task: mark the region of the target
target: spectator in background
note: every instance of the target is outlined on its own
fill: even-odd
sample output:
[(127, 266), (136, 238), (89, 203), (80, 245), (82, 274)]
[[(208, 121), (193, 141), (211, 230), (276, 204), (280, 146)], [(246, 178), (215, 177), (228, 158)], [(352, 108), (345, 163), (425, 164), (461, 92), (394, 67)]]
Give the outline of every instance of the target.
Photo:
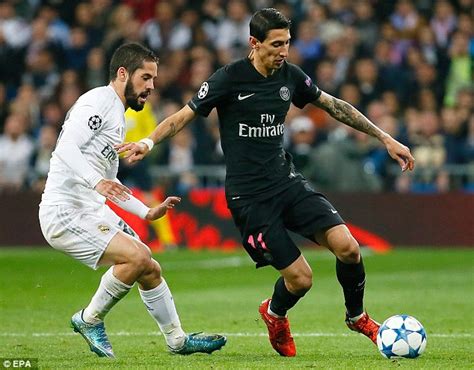
[(215, 44), (217, 40), (219, 31), (218, 31), (220, 23), (222, 22), (225, 17), (225, 11), (221, 0), (204, 0), (201, 9), (201, 14), (202, 26), (211, 44)]
[(378, 37), (378, 25), (376, 21), (372, 4), (367, 0), (356, 0), (353, 6), (354, 14), (354, 18), (353, 25), (357, 31), (362, 45), (363, 45), (366, 53), (368, 53), (372, 51), (377, 41)]
[(381, 95), (384, 90), (384, 86), (381, 85), (381, 81), (379, 78), (378, 67), (372, 59), (368, 58), (362, 58), (355, 61), (354, 74), (354, 80), (358, 87), (361, 93), (361, 107), (364, 112), (368, 104), (372, 101), (376, 99)]
[(469, 191), (474, 192), (474, 115), (471, 115), (468, 122), (467, 129), (467, 136), (465, 146), (465, 161), (468, 167), (467, 175), (465, 180), (466, 182), (464, 188)]
[(36, 136), (38, 132), (41, 121), (40, 116), (40, 99), (37, 92), (32, 85), (28, 84), (23, 84), (17, 89), (17, 94), (14, 99), (10, 103), (10, 111), (19, 113), (24, 114), (27, 118), (28, 125), (29, 126), (25, 127), (26, 132), (31, 133)]
[(74, 104), (77, 99), (84, 91), (83, 82), (80, 78), (78, 71), (69, 69), (62, 73), (61, 78), (59, 82), (56, 86), (54, 97), (59, 103), (62, 111), (66, 113)]
[(313, 146), (315, 145), (317, 133), (316, 128), (311, 119), (304, 115), (299, 115), (288, 122), (288, 126), (290, 134), (288, 152), (292, 155), (294, 166), (303, 170), (308, 166), (310, 160), (310, 156), (313, 150)]
[[(452, 33), (456, 29), (457, 19), (452, 4), (446, 0), (438, 0), (434, 2), (434, 13), (430, 21), (430, 27), (433, 31), (437, 45), (442, 49), (447, 49), (449, 40)], [(472, 7), (472, 1), (471, 4)]]
[(340, 79), (337, 76), (336, 67), (332, 61), (328, 59), (324, 59), (319, 61), (316, 68), (315, 76), (315, 80), (318, 81), (318, 86), (319, 86), (330, 94), (334, 94), (338, 91)]
[(321, 41), (318, 36), (316, 26), (310, 20), (303, 20), (298, 25), (297, 33), (298, 37), (293, 44), (294, 49), (298, 52), (301, 58), (300, 66), (305, 70), (311, 71), (315, 69), (316, 63), (323, 53), (323, 46)]
[(106, 66), (105, 55), (102, 49), (98, 47), (95, 47), (90, 50), (87, 56), (86, 65), (84, 76), (86, 87), (88, 89), (94, 88), (105, 84), (107, 79), (107, 70)]
[(344, 28), (339, 24), (332, 23), (326, 30), (326, 34), (319, 34), (324, 43), (326, 52), (325, 54), (325, 58), (330, 60), (335, 66), (335, 74), (338, 84), (340, 84), (344, 82), (348, 76), (350, 67), (351, 60), (353, 59), (356, 46), (348, 42), (347, 35), (344, 34)]
[(53, 4), (43, 3), (40, 7), (38, 13), (38, 18), (42, 19), (46, 22), (47, 26), (47, 30), (48, 34), (52, 41), (58, 43), (62, 48), (66, 48), (70, 42), (70, 28), (68, 24), (62, 19), (60, 17), (57, 9)]
[(409, 41), (414, 40), (420, 28), (423, 24), (423, 19), (420, 15), (418, 11), (415, 7), (412, 0), (398, 0), (396, 3), (395, 10), (390, 17), (390, 21), (398, 33), (400, 39), (407, 41), (406, 45), (409, 46)]
[[(173, 192), (179, 195), (185, 194), (193, 187), (199, 185), (199, 180), (193, 170), (195, 163), (195, 154), (196, 144), (190, 127), (177, 133), (169, 142), (164, 143), (164, 148), (158, 162), (168, 166), (170, 172), (173, 176), (173, 180), (171, 186)], [(162, 113), (170, 115), (178, 111), (180, 106), (174, 102), (167, 102)]]
[[(131, 140), (134, 141), (146, 136), (153, 131), (156, 126), (157, 119), (153, 112), (153, 108), (150, 102), (148, 100), (141, 111), (139, 112), (129, 109), (125, 113), (125, 123), (126, 127), (125, 132), (125, 140), (127, 141)], [(147, 193), (150, 193), (152, 189), (152, 181), (150, 176), (149, 167), (150, 163), (148, 158), (142, 162), (132, 165), (121, 159), (120, 160), (119, 172), (117, 176), (121, 182), (125, 184), (128, 187), (137, 187)], [(151, 196), (149, 199), (145, 199), (145, 204), (152, 206), (151, 205)]]
[(401, 106), (396, 93), (395, 92), (390, 90), (387, 90), (381, 94), (381, 100), (386, 109), (388, 114), (394, 117), (398, 120), (400, 119), (401, 115)]
[(42, 103), (41, 110), (41, 126), (51, 126), (55, 128), (57, 132), (59, 132), (64, 121), (65, 116), (67, 112), (63, 112), (59, 103), (56, 99), (53, 98)]
[(58, 136), (58, 132), (55, 126), (45, 125), (41, 127), (36, 144), (31, 157), (30, 166), (28, 173), (28, 182), (31, 189), (39, 193), (43, 192), (46, 180), (49, 170), (49, 166), (52, 153), (54, 150)]
[(27, 116), (18, 112), (10, 114), (6, 119), (4, 132), (0, 137), (0, 191), (20, 191), (26, 183), (31, 155), (32, 155), (34, 144), (27, 134), (28, 121)]
[(251, 16), (247, 4), (244, 0), (231, 0), (227, 2), (226, 11), (227, 17), (219, 24), (216, 42), (216, 46), (218, 53), (218, 61), (221, 66), (244, 56), (247, 51), (248, 37), (249, 39), (248, 23)]
[(72, 27), (70, 33), (70, 39), (69, 44), (65, 47), (64, 54), (65, 60), (64, 64), (64, 68), (69, 69), (73, 69), (81, 72), (86, 68), (87, 58), (90, 49), (90, 45), (88, 35), (83, 27)]
[(448, 52), (451, 61), (446, 82), (446, 91), (444, 103), (450, 106), (454, 106), (457, 92), (462, 88), (466, 86), (472, 85), (473, 59), (473, 55), (470, 55), (469, 48), (469, 40), (468, 35), (458, 31), (459, 32), (454, 33), (452, 37)]
[(94, 8), (92, 2), (84, 1), (78, 4), (75, 10), (74, 22), (74, 26), (83, 29), (89, 42), (90, 47), (98, 47), (102, 43), (104, 35), (105, 29), (97, 22), (97, 18), (94, 12)]
[(177, 35), (177, 29), (178, 25), (176, 4), (175, 6), (173, 2), (164, 0), (165, 1), (159, 1), (155, 6), (154, 15), (155, 16), (143, 24), (142, 31), (143, 40), (150, 48), (159, 52), (160, 56), (165, 55), (170, 50), (175, 49), (178, 42)]
[(432, 30), (429, 26), (423, 26), (420, 30), (417, 36), (417, 46), (423, 56), (424, 60), (431, 65), (436, 66), (439, 74), (444, 76), (446, 67), (447, 60), (446, 55), (442, 50), (436, 43), (435, 35)]
[(458, 90), (456, 97), (456, 102), (455, 106), (457, 113), (462, 121), (466, 124), (472, 116), (474, 108), (474, 86), (467, 86)]
[(8, 46), (14, 49), (18, 50), (26, 46), (29, 42), (31, 30), (29, 25), (26, 20), (16, 14), (16, 11), (12, 3), (8, 1), (2, 1), (0, 4), (0, 32), (3, 36)]
[(23, 76), (23, 83), (31, 85), (37, 90), (41, 99), (47, 99), (52, 97), (57, 84), (60, 79), (60, 75), (58, 71), (58, 67), (55, 60), (54, 55), (49, 49), (40, 49), (28, 62), (26, 73)]
[(411, 101), (416, 101), (418, 97), (423, 90), (427, 90), (431, 92), (437, 106), (441, 106), (443, 99), (444, 90), (439, 81), (439, 76), (435, 67), (422, 59), (422, 61), (415, 66), (415, 78), (412, 82), (412, 85), (408, 87), (410, 92), (408, 95)]
[(3, 131), (5, 120), (8, 114), (8, 106), (6, 94), (6, 89), (4, 84), (0, 82), (0, 133), (3, 133)]
[(442, 134), (439, 119), (435, 111), (422, 111), (419, 116), (419, 129), (410, 138), (413, 155), (417, 158), (417, 163), (418, 171), (413, 174), (411, 181), (410, 190), (416, 192), (428, 192), (445, 191), (450, 187), (447, 181), (446, 174), (443, 170), (446, 160), (445, 138)]
[(160, 0), (122, 0), (123, 4), (124, 3), (132, 9), (133, 9), (135, 16), (140, 23), (144, 23), (153, 17), (153, 13), (156, 5)]
[(356, 191), (363, 191), (372, 192), (381, 189), (381, 181), (374, 173), (373, 167), (369, 169), (364, 166), (365, 161), (373, 147), (370, 140), (364, 139), (364, 136), (356, 134), (355, 130), (345, 127), (341, 127), (329, 135), (328, 141), (320, 144), (312, 151), (307, 167), (303, 170), (303, 174), (321, 191), (349, 192)]
[(446, 164), (465, 163), (465, 152), (467, 132), (468, 126), (457, 113), (455, 107), (444, 107), (441, 112), (441, 124), (445, 140), (446, 160)]
[(101, 45), (104, 48), (106, 56), (106, 60), (109, 61), (114, 51), (116, 46), (121, 44), (122, 40), (124, 40), (129, 30), (129, 26), (134, 20), (133, 10), (128, 5), (120, 4), (109, 9), (110, 12), (107, 16), (107, 7), (97, 9), (97, 17), (103, 17), (102, 22), (106, 21), (107, 26), (104, 28), (106, 29), (103, 41)]

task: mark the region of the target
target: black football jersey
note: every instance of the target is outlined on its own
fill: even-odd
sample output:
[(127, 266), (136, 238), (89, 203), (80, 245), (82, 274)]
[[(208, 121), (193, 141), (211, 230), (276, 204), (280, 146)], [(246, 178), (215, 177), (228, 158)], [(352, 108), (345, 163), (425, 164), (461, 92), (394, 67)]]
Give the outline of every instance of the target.
[(248, 58), (244, 58), (221, 68), (202, 84), (199, 90), (188, 104), (198, 115), (208, 116), (213, 108), (217, 109), (220, 128), (221, 144), (225, 156), (226, 170), (226, 197), (230, 207), (273, 196), (293, 183), (300, 175), (295, 173), (290, 156), (283, 150), (283, 137), (285, 126), (285, 119), (291, 103), (300, 108), (317, 99), (321, 92), (308, 76), (298, 67), (290, 63), (286, 63), (271, 75), (267, 77), (262, 76), (254, 67)]

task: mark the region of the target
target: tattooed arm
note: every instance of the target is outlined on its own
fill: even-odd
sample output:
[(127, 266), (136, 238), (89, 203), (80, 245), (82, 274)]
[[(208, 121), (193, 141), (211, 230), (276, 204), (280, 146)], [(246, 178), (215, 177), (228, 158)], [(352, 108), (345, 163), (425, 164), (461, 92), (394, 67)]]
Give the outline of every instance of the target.
[(190, 122), (196, 117), (196, 113), (187, 105), (186, 105), (177, 112), (166, 118), (160, 123), (157, 126), (153, 132), (149, 136), (150, 140), (151, 139), (157, 144), (161, 142), (165, 139), (172, 136), (176, 135), (180, 131)]
[(395, 140), (390, 135), (379, 128), (360, 112), (350, 104), (329, 94), (322, 92), (319, 98), (313, 102), (314, 105), (324, 110), (334, 118), (343, 123), (357, 130), (365, 133), (376, 138), (384, 144), (390, 156), (400, 164), (402, 171), (409, 170), (413, 170), (414, 166), (414, 159), (410, 152), (409, 148)]
[[(166, 118), (160, 123), (157, 126), (147, 139), (151, 140), (154, 145), (161, 142), (167, 138), (175, 135), (196, 117), (196, 113), (186, 104), (182, 109)], [(150, 150), (149, 146), (143, 142), (126, 142), (115, 146), (118, 153), (125, 153), (123, 158), (128, 160), (128, 162), (132, 163), (142, 159)]]

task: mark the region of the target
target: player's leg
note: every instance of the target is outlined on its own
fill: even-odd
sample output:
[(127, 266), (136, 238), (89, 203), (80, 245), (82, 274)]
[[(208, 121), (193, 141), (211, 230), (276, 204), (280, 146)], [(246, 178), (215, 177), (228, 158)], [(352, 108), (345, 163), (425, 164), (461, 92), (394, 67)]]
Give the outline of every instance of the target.
[[(91, 268), (96, 270), (100, 259), (110, 242), (119, 231), (115, 224), (110, 222), (109, 218), (105, 217), (103, 208), (92, 212), (87, 209), (59, 205), (61, 206), (45, 206), (40, 208), (39, 216), (42, 231), (46, 239), (52, 247), (65, 253)], [(109, 357), (114, 357), (112, 348), (106, 334), (102, 319), (106, 314), (130, 289), (131, 285), (116, 278), (113, 273), (113, 269), (109, 269), (102, 278), (98, 289), (87, 309), (84, 317), (84, 309), (78, 312), (71, 318), (71, 324), (75, 331), (80, 333), (88, 343), (92, 351), (100, 356)]]
[(280, 317), (285, 317), (288, 310), (295, 306), (298, 301), (311, 289), (312, 283), (312, 271), (309, 265), (303, 255), (301, 255), (287, 267), (279, 270), (281, 277), (276, 281), (270, 305), (271, 312)]
[(71, 323), (75, 331), (80, 333), (89, 345), (92, 351), (96, 353), (100, 356), (110, 357), (114, 357), (113, 351), (105, 331), (105, 327), (103, 321), (108, 312), (127, 294), (137, 279), (141, 275), (150, 268), (150, 254), (148, 248), (137, 240), (127, 235), (121, 231), (117, 231), (109, 242), (107, 247), (95, 265), (103, 265), (107, 266), (112, 265), (105, 273), (102, 277), (99, 286), (87, 307), (75, 314), (71, 320)]
[(226, 342), (226, 337), (219, 335), (208, 335), (192, 334), (188, 335), (183, 331), (171, 292), (165, 280), (161, 275), (161, 268), (157, 261), (151, 259), (154, 268), (145, 272), (137, 280), (139, 284), (139, 293), (149, 313), (158, 325), (164, 336), (167, 344), (171, 352), (185, 355), (199, 352), (210, 353), (223, 347)]
[(322, 232), (318, 232), (315, 237), (318, 242), (329, 249), (336, 257), (336, 272), (338, 280), (343, 290), (345, 300), (346, 312), (346, 323), (350, 329), (360, 332), (369, 337), (375, 344), (378, 330), (379, 324), (370, 318), (364, 310), (363, 302), (365, 285), (365, 270), (358, 243), (352, 235), (346, 225), (341, 224), (330, 228)]
[[(120, 232), (111, 242), (100, 261), (101, 264), (114, 264), (114, 275), (120, 281), (127, 283), (138, 282), (140, 295), (149, 313), (158, 325), (164, 336), (169, 349), (173, 352), (183, 354), (189, 354), (197, 352), (210, 353), (222, 347), (226, 341), (226, 337), (215, 335), (210, 336), (196, 335), (188, 335), (184, 332), (169, 288), (166, 281), (161, 274), (161, 267), (151, 256), (149, 248), (137, 239)], [(113, 304), (110, 299), (108, 304)]]
[(289, 236), (280, 218), (284, 203), (281, 197), (270, 199), (232, 210), (233, 217), (241, 232), (244, 247), (258, 267), (271, 265), (280, 272), (281, 277), (277, 279), (272, 297), (263, 301), (259, 308), (259, 312), (267, 327), (270, 341), (274, 349), (282, 356), (295, 356), (297, 351), (291, 335), (287, 313), (310, 288), (312, 283), (312, 272), (306, 261)]
[(289, 323), (287, 316), (287, 311), (296, 305), (296, 304), (306, 293), (312, 287), (312, 271), (302, 254), (297, 259), (286, 268), (279, 270), (281, 275), (276, 281), (272, 298), (263, 301), (259, 308), (259, 311), (268, 328), (270, 341), (274, 349), (282, 356), (291, 357), (296, 355), (296, 347), (292, 336), (291, 335)]
[(291, 207), (287, 207), (284, 217), (285, 226), (290, 230), (308, 238), (329, 249), (336, 257), (336, 269), (338, 279), (343, 289), (348, 319), (346, 322), (351, 329), (363, 332), (372, 339), (376, 336), (377, 324), (365, 314), (363, 308), (363, 301), (365, 282), (365, 272), (358, 243), (351, 234), (336, 210), (322, 194), (318, 193), (305, 181), (292, 188), (293, 195)]

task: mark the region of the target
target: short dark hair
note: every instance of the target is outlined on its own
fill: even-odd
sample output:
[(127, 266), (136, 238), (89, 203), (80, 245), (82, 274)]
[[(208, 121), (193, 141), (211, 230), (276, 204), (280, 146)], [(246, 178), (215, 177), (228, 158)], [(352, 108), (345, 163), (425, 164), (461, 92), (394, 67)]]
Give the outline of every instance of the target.
[(116, 78), (117, 71), (120, 67), (124, 67), (131, 76), (138, 68), (142, 68), (144, 61), (154, 62), (158, 64), (159, 59), (152, 51), (138, 43), (128, 43), (120, 46), (114, 53), (111, 59), (109, 67), (109, 77), (110, 81), (114, 81)]
[(281, 12), (274, 8), (263, 8), (254, 13), (250, 21), (250, 35), (254, 37), (261, 42), (265, 40), (268, 35), (268, 31), (275, 29), (289, 29), (291, 25), (291, 20), (284, 16)]

